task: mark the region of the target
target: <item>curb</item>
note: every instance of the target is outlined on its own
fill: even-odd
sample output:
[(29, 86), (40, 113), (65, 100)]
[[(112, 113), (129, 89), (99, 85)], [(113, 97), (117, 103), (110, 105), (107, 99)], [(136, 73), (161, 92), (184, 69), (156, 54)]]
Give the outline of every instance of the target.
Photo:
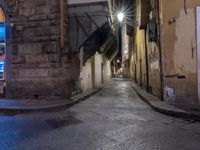
[[(87, 99), (95, 94), (101, 90), (105, 85), (102, 86), (102, 87), (95, 89), (94, 88), (92, 92), (85, 95), (84, 94), (83, 92), (83, 96), (78, 97), (80, 96), (78, 95), (74, 96), (70, 98), (71, 101), (75, 101), (77, 103), (81, 102)], [(80, 95), (82, 95), (81, 93)]]
[(96, 89), (94, 89), (90, 92), (86, 94), (82, 93), (83, 94), (79, 94), (84, 96), (80, 96), (78, 95), (70, 98), (70, 101), (67, 102), (63, 104), (54, 106), (47, 107), (35, 108), (0, 108), (0, 113), (4, 115), (10, 115), (25, 114), (37, 112), (51, 112), (60, 110), (68, 108), (83, 101), (100, 91), (107, 83), (105, 84), (101, 87)]
[[(164, 108), (159, 105), (159, 104), (157, 105), (150, 100), (149, 101), (147, 96), (151, 96), (152, 98), (152, 95), (150, 94), (143, 90), (143, 92), (145, 92), (145, 95), (144, 95), (139, 91), (143, 89), (141, 89), (135, 88), (137, 87), (132, 86), (133, 89), (142, 100), (146, 103), (154, 110), (160, 113), (170, 116), (179, 118), (190, 119), (200, 121), (200, 115), (185, 111), (177, 108), (171, 105), (167, 104), (166, 105), (166, 106), (170, 106), (172, 108), (174, 109), (167, 108)], [(162, 102), (161, 100), (158, 102)], [(158, 99), (157, 97), (154, 98)]]
[(47, 107), (35, 108), (0, 108), (0, 112), (5, 115), (11, 115), (22, 114), (26, 114), (36, 112), (48, 112), (55, 111), (69, 107), (73, 106), (76, 102), (68, 102), (65, 104), (54, 106)]

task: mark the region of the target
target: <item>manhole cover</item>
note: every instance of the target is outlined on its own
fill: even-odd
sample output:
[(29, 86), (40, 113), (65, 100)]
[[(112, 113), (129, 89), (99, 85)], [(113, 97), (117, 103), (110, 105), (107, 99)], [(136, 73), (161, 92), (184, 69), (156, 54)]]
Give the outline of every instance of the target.
[(66, 116), (68, 117), (58, 118), (46, 120), (45, 121), (51, 128), (55, 129), (66, 126), (70, 126), (82, 123), (82, 121), (72, 116)]

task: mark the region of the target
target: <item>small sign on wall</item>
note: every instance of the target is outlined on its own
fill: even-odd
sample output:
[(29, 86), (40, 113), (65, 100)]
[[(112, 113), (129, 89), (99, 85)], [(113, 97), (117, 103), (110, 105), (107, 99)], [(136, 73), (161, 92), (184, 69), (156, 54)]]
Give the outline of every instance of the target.
[(6, 29), (5, 24), (0, 24), (0, 42), (5, 42), (5, 40), (6, 38), (5, 39), (6, 34), (4, 33), (6, 33)]
[(0, 80), (3, 80), (4, 78), (4, 66), (5, 62), (4, 61), (0, 61)]

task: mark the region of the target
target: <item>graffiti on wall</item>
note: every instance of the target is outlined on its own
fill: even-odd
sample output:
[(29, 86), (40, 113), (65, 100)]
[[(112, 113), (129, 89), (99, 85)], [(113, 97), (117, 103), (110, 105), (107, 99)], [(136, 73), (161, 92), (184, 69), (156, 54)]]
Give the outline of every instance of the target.
[(164, 98), (167, 103), (174, 103), (175, 101), (176, 95), (174, 89), (167, 86), (165, 86), (164, 91)]
[(159, 63), (160, 62), (156, 61), (152, 63), (151, 64), (151, 69), (156, 69), (154, 70), (159, 69)]

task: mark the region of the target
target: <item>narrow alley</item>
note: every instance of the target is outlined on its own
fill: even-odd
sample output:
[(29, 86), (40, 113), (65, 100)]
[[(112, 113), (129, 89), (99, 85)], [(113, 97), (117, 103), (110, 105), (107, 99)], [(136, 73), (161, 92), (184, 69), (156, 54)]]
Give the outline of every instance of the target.
[(0, 150), (200, 150), (200, 0), (79, 0), (0, 0)]
[(106, 84), (101, 91), (82, 102), (68, 109), (57, 111), (58, 112), (35, 113), (27, 115), (0, 116), (0, 150), (70, 150), (173, 150), (177, 149), (186, 150), (200, 150), (200, 123), (190, 120), (185, 120), (171, 117), (155, 112), (139, 98), (132, 88), (132, 82), (125, 79), (113, 79), (110, 83)]

